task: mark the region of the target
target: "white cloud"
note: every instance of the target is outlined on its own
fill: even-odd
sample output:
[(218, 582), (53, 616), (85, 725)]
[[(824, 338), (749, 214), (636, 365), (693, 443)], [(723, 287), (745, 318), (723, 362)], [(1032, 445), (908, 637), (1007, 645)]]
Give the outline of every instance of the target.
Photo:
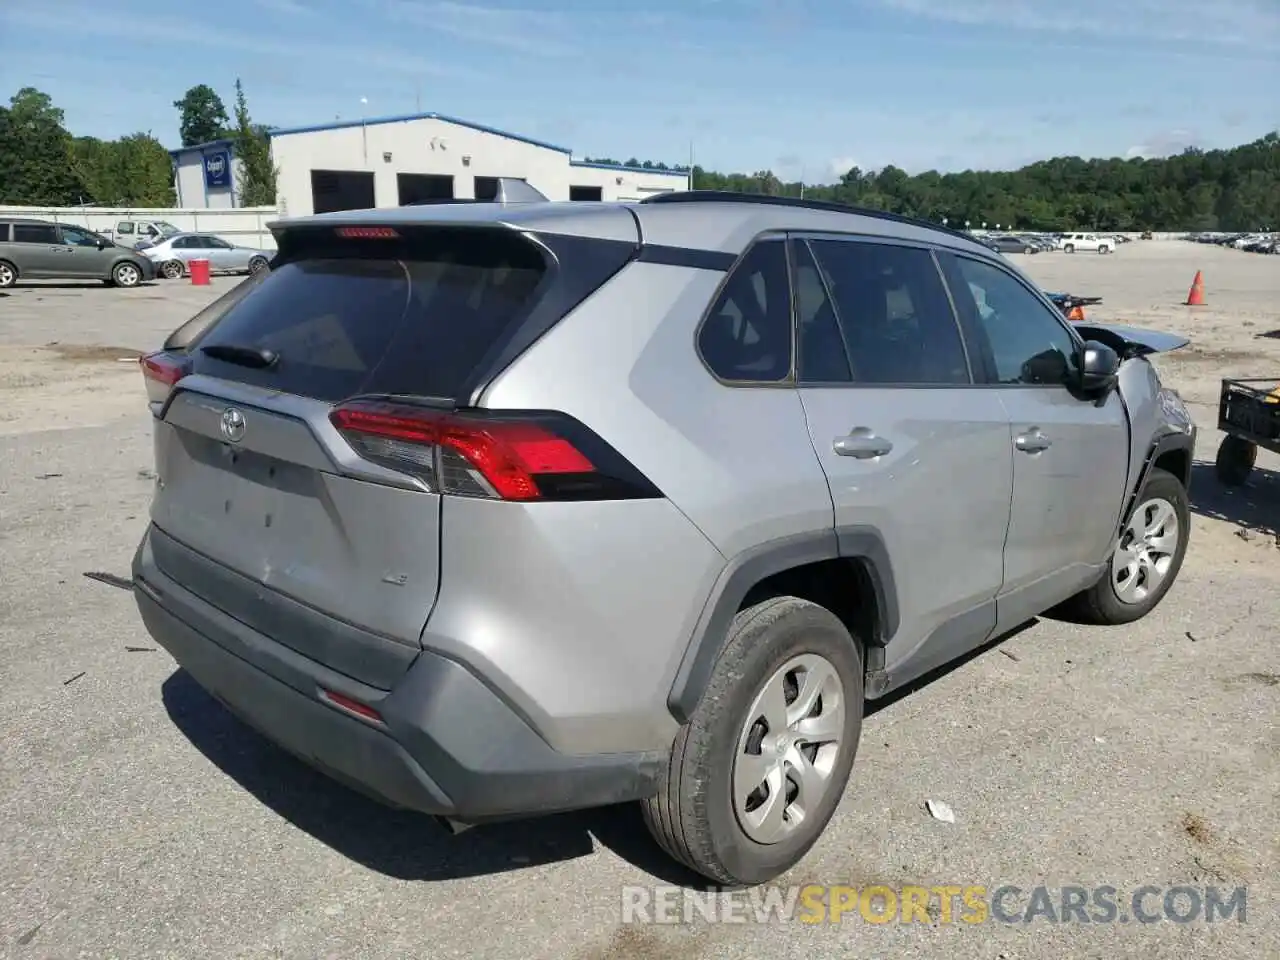
[(57, 9), (14, 6), (4, 11), (0, 24), (14, 24), (46, 30), (57, 36), (74, 35), (183, 46), (200, 46), (272, 58), (304, 57), (348, 65), (358, 63), (376, 66), (377, 70), (413, 76), (469, 77), (474, 73), (406, 52), (388, 48), (325, 44), (297, 38), (274, 40), (260, 32), (233, 32), (206, 25), (194, 31), (188, 21), (163, 17), (121, 18), (105, 12), (99, 6), (77, 6), (72, 10), (60, 5)]
[(1280, 50), (1280, 4), (1273, 0), (1219, 0), (1206, 4), (1193, 0), (979, 0), (873, 0), (881, 6), (914, 17), (966, 25), (1011, 28), (1085, 37), (1224, 44), (1270, 51)]
[(845, 175), (850, 169), (860, 166), (856, 158), (849, 156), (833, 158), (829, 163), (829, 172), (833, 177), (839, 178)]
[(578, 51), (564, 40), (573, 24), (555, 11), (536, 11), (516, 8), (486, 6), (454, 0), (382, 0), (378, 4), (391, 19), (425, 29), (443, 33), (465, 41), (486, 44), (519, 53), (555, 57), (571, 56)]
[(1193, 131), (1177, 129), (1156, 134), (1150, 137), (1143, 143), (1130, 147), (1125, 154), (1127, 159), (1142, 158), (1161, 158), (1180, 153), (1189, 147), (1199, 146), (1200, 140)]

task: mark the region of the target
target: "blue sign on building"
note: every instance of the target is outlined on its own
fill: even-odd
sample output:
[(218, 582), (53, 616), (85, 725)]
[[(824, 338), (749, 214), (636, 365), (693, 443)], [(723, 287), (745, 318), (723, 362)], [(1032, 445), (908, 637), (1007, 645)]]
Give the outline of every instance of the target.
[(230, 152), (224, 150), (205, 154), (203, 160), (205, 184), (207, 188), (229, 188), (232, 184), (232, 165)]

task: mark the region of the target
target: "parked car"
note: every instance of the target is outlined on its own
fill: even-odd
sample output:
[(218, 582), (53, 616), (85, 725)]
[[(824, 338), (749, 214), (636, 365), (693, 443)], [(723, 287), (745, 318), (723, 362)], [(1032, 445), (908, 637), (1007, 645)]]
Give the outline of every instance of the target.
[(1069, 233), (1062, 236), (1060, 240), (1060, 249), (1067, 253), (1073, 253), (1079, 250), (1095, 251), (1100, 254), (1106, 254), (1114, 252), (1116, 242), (1111, 238), (1089, 233)]
[(192, 259), (203, 259), (209, 261), (212, 273), (255, 273), (268, 269), (274, 251), (234, 245), (219, 237), (207, 234), (181, 233), (141, 247), (139, 251), (156, 264), (159, 274), (168, 279), (180, 278), (187, 270)]
[(1039, 245), (1029, 238), (1009, 235), (993, 235), (986, 238), (986, 245), (992, 250), (999, 253), (1007, 253), (1012, 252), (1030, 255), (1041, 252)]
[(167, 221), (159, 220), (127, 220), (119, 220), (107, 234), (113, 241), (121, 245), (137, 248), (141, 243), (154, 243), (166, 237), (175, 235), (181, 232), (178, 227)]
[(2, 218), (0, 222), (0, 288), (12, 286), (20, 279), (97, 279), (114, 286), (132, 287), (156, 277), (151, 261), (132, 250), (113, 243), (110, 239), (81, 227), (28, 218)]
[[(636, 800), (661, 847), (718, 884), (764, 883), (798, 863), (822, 833), (847, 787), (867, 700), (879, 698), (1051, 608), (1103, 625), (1136, 622), (1159, 604), (1179, 573), (1190, 531), (1187, 491), (1197, 428), (1145, 355), (1188, 342), (1171, 334), (1068, 322), (1023, 272), (970, 236), (921, 221), (811, 201), (692, 190), (623, 205), (463, 204), (334, 213), (272, 224), (281, 252), (271, 271), (246, 280), (179, 329), (142, 364), (154, 423), (157, 474), (150, 523), (133, 559), (134, 595), (145, 627), (202, 686), (252, 727), (319, 769), (395, 806), (442, 816), (451, 827)], [(1116, 671), (1132, 669), (1116, 647)]]

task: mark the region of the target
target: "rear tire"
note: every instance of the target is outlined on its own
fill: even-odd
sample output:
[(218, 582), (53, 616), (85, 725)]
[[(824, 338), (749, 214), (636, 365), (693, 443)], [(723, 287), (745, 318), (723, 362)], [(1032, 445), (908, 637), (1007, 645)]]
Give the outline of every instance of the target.
[(5, 260), (0, 260), (0, 289), (11, 287), (16, 284), (18, 277), (18, 271), (15, 265)]
[(1256, 462), (1257, 446), (1251, 442), (1235, 436), (1227, 435), (1219, 446), (1215, 461), (1215, 470), (1218, 480), (1225, 485), (1235, 487), (1243, 485), (1248, 478)]
[(1190, 530), (1190, 511), (1186, 488), (1174, 474), (1153, 467), (1117, 540), (1103, 576), (1092, 586), (1064, 602), (1053, 614), (1073, 621), (1099, 625), (1122, 625), (1142, 619), (1158, 605), (1176, 580), (1186, 552)]
[[(803, 859), (826, 827), (842, 797), (855, 756), (863, 718), (864, 676), (860, 646), (837, 617), (818, 604), (790, 596), (768, 599), (736, 614), (707, 688), (689, 723), (678, 732), (656, 796), (641, 802), (644, 819), (656, 842), (673, 858), (718, 884), (735, 886), (767, 883)], [(814, 710), (802, 715), (801, 694)]]

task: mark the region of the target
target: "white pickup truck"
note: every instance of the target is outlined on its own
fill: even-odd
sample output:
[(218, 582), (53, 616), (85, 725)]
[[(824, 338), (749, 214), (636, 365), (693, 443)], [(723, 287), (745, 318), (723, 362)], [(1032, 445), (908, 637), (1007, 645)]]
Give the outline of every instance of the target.
[(1073, 253), (1079, 251), (1095, 251), (1100, 254), (1109, 254), (1115, 251), (1115, 242), (1112, 238), (1089, 233), (1069, 233), (1061, 236), (1058, 241), (1058, 248), (1067, 253)]
[(181, 232), (178, 227), (166, 221), (145, 219), (141, 220), (120, 220), (106, 233), (115, 243), (129, 247), (134, 247), (143, 242), (158, 242), (165, 237)]

